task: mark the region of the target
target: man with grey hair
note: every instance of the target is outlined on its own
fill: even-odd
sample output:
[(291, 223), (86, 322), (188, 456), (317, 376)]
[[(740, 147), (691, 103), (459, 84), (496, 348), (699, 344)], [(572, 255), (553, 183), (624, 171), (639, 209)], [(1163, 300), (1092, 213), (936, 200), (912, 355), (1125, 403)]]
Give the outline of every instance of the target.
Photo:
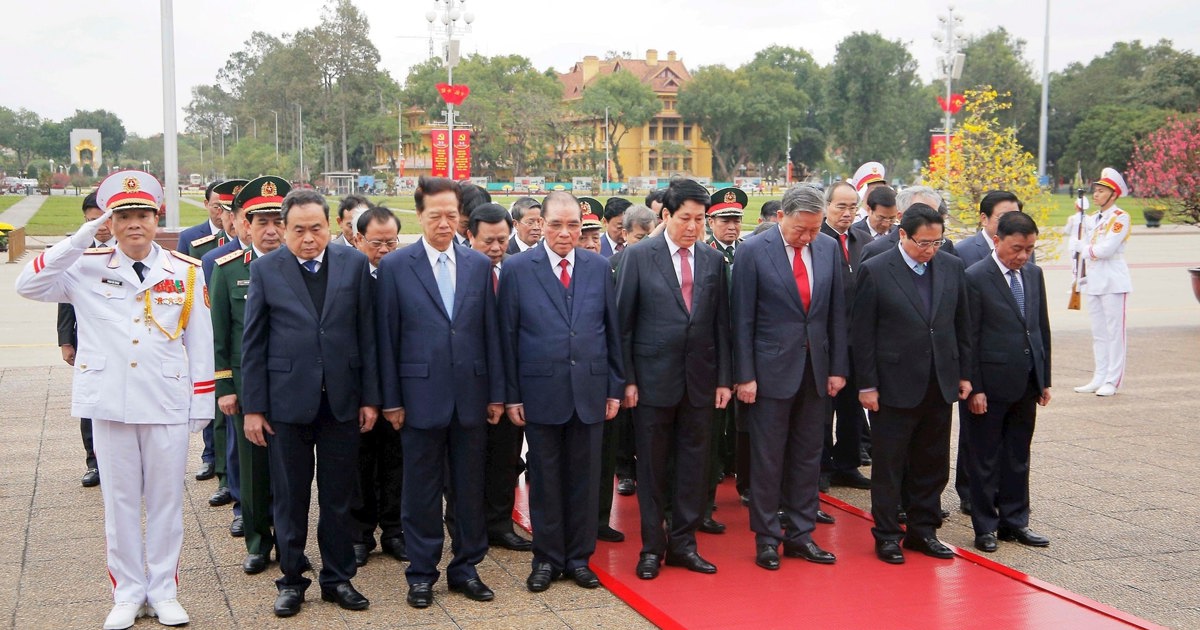
[[(908, 208), (917, 203), (921, 203), (936, 209), (943, 218), (949, 213), (942, 196), (935, 190), (926, 186), (910, 186), (896, 194), (898, 212), (897, 221), (901, 220), (904, 213)], [(899, 230), (893, 229), (888, 235), (879, 238), (865, 246), (862, 252), (861, 263), (878, 254), (895, 248), (900, 239)], [(951, 240), (943, 235), (944, 242), (939, 251), (956, 256), (958, 255)]]
[(510, 210), (512, 217), (516, 236), (510, 240), (507, 253), (511, 255), (526, 251), (537, 243), (542, 237), (543, 229), (542, 206), (539, 202), (531, 197), (521, 197), (514, 202)]
[[(733, 268), (732, 319), (735, 375), (738, 399), (747, 406), (750, 435), (750, 524), (756, 535), (756, 564), (771, 571), (779, 568), (778, 546), (782, 541), (785, 555), (823, 564), (835, 563), (834, 555), (820, 548), (812, 539), (818, 508), (818, 484), (823, 431), (828, 402), (844, 386), (848, 370), (847, 328), (842, 255), (838, 241), (821, 233), (825, 204), (821, 190), (811, 186), (795, 186), (786, 192), (776, 217), (777, 227), (743, 243)], [(780, 507), (788, 525), (785, 531), (778, 511)], [(791, 277), (778, 273), (790, 268)]]

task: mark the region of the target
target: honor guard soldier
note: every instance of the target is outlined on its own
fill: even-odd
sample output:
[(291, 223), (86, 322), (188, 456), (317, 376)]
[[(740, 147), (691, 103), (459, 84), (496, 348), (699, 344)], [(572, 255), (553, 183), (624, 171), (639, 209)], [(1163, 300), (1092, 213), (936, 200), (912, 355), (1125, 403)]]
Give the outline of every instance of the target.
[(860, 220), (867, 215), (867, 196), (874, 187), (886, 185), (886, 170), (881, 163), (872, 161), (864, 163), (856, 171), (851, 181), (858, 193), (860, 205), (854, 220)]
[[(212, 332), (199, 261), (176, 252), (167, 252), (153, 242), (164, 191), (152, 175), (139, 171), (122, 171), (106, 178), (97, 189), (97, 203), (106, 212), (36, 258), (22, 272), (16, 283), (19, 295), (40, 301), (72, 303), (78, 315), (79, 338), (72, 395), (72, 415), (93, 418), (93, 432), (102, 483), (108, 569), (113, 586), (114, 606), (102, 626), (107, 629), (131, 628), (138, 616), (157, 616), (164, 625), (185, 625), (190, 619), (176, 599), (179, 561), (183, 536), (182, 499), (189, 429), (197, 432), (211, 421), (214, 409)], [(99, 229), (110, 217), (119, 246), (88, 249)], [(146, 523), (143, 534), (142, 519), (144, 502)]]
[(244, 434), (244, 422), (239, 403), (242, 394), (241, 351), (245, 308), (252, 261), (278, 248), (283, 236), (281, 209), (282, 199), (290, 190), (290, 185), (280, 177), (267, 176), (239, 185), (232, 206), (243, 219), (238, 229), (244, 248), (215, 259), (210, 288), (214, 349), (217, 404), (233, 428), (235, 455), (238, 463), (242, 521), (247, 554), (242, 567), (247, 574), (256, 574), (265, 570), (274, 540), (271, 514), (269, 464), (266, 448), (251, 443)]
[(1129, 270), (1124, 258), (1125, 244), (1130, 235), (1131, 219), (1127, 213), (1115, 205), (1118, 198), (1129, 194), (1129, 188), (1120, 173), (1112, 168), (1104, 168), (1098, 181), (1093, 184), (1092, 197), (1100, 212), (1086, 225), (1084, 238), (1073, 242), (1074, 251), (1080, 253), (1084, 266), (1083, 278), (1080, 282), (1080, 290), (1085, 296), (1093, 334), (1094, 373), (1090, 382), (1074, 389), (1080, 393), (1094, 393), (1099, 396), (1113, 396), (1122, 384), (1126, 358), (1125, 318), (1127, 297), (1132, 288)]

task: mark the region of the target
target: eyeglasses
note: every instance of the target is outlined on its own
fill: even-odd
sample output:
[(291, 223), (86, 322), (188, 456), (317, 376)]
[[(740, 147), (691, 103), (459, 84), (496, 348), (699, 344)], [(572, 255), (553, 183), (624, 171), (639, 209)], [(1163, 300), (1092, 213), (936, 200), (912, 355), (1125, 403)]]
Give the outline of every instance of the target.
[(372, 247), (377, 249), (385, 245), (391, 248), (395, 248), (399, 243), (398, 239), (385, 240), (387, 241), (379, 240), (367, 240), (366, 243)]
[(909, 240), (913, 241), (919, 249), (926, 250), (931, 247), (935, 248), (939, 248), (944, 245), (946, 241), (945, 239), (941, 239), (929, 241), (920, 241), (910, 238)]

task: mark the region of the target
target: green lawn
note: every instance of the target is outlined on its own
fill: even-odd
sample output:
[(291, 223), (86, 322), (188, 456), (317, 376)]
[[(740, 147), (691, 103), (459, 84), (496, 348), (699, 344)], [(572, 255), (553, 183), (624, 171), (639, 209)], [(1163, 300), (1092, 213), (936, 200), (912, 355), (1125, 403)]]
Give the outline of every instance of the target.
[[(60, 236), (76, 231), (83, 219), (81, 208), (82, 198), (75, 196), (50, 196), (27, 225), (27, 233), (31, 236)], [(204, 209), (183, 201), (180, 206), (181, 226), (190, 226), (201, 222), (208, 215)]]
[(3, 212), (24, 198), (23, 195), (7, 195), (0, 195), (0, 212)]

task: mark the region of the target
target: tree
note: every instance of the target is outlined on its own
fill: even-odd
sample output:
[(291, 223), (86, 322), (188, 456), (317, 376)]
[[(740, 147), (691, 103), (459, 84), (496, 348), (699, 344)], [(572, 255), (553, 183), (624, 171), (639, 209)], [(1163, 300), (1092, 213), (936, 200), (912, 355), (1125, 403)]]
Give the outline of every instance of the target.
[[(630, 72), (616, 72), (598, 78), (584, 88), (582, 98), (578, 105), (578, 112), (595, 120), (603, 120), (607, 108), (609, 125), (605, 131), (610, 146), (615, 148), (631, 128), (641, 127), (651, 120), (661, 109), (661, 104), (655, 92)], [(614, 151), (612, 155), (618, 181), (625, 179), (618, 151)]]
[(1152, 198), (1160, 209), (1167, 210), (1174, 221), (1194, 225), (1200, 225), (1200, 115), (1171, 116), (1165, 125), (1137, 144), (1129, 173), (1129, 180), (1134, 194)]
[(819, 65), (808, 51), (777, 45), (772, 45), (755, 53), (754, 58), (746, 64), (747, 69), (773, 68), (785, 71), (792, 77), (792, 83), (799, 92), (807, 96), (807, 109), (804, 113), (804, 120), (793, 122), (824, 132), (825, 108), (825, 97), (829, 75), (829, 69)]
[(739, 147), (738, 128), (744, 119), (744, 102), (741, 95), (750, 91), (746, 77), (721, 65), (699, 67), (692, 75), (692, 80), (680, 89), (677, 108), (686, 123), (700, 125), (702, 138), (711, 146), (717, 167), (717, 176), (727, 181), (731, 180), (733, 169), (738, 162), (737, 152)]
[(26, 170), (27, 166), (36, 174), (36, 170), (29, 166), (29, 162), (34, 156), (41, 137), (41, 128), (43, 121), (39, 115), (26, 109), (15, 111), (0, 107), (0, 145), (11, 149), (15, 154), (19, 170)]
[[(927, 185), (946, 191), (949, 195), (950, 214), (966, 225), (974, 227), (978, 220), (980, 200), (989, 190), (1005, 190), (1014, 193), (1023, 203), (1023, 210), (1044, 227), (1053, 203), (1048, 194), (1038, 186), (1035, 158), (1016, 141), (1016, 128), (1000, 125), (999, 118), (1010, 103), (1002, 101), (994, 90), (966, 90), (965, 115), (951, 143), (951, 157), (948, 171), (942, 155), (931, 156), (921, 173)], [(1051, 230), (1042, 230), (1039, 242), (1052, 244), (1059, 234)]]
[(1001, 26), (981, 36), (970, 38), (962, 51), (966, 56), (962, 77), (955, 83), (963, 89), (982, 89), (989, 85), (1000, 94), (1009, 94), (1012, 107), (998, 113), (999, 124), (1016, 128), (1018, 139), (1025, 148), (1036, 147), (1038, 135), (1038, 123), (1040, 104), (1040, 86), (1033, 76), (1033, 68), (1025, 56), (1025, 40), (1015, 37)]
[(1077, 164), (1084, 174), (1095, 176), (1103, 167), (1112, 167), (1124, 173), (1133, 155), (1135, 145), (1166, 122), (1169, 112), (1165, 110), (1143, 106), (1100, 105), (1089, 110), (1085, 117), (1072, 130), (1067, 148), (1061, 159), (1061, 172), (1075, 172)]
[(861, 163), (874, 160), (882, 162), (890, 173), (900, 164), (924, 156), (928, 120), (937, 112), (936, 101), (922, 94), (922, 85), (917, 75), (917, 64), (903, 42), (887, 40), (877, 33), (858, 32), (840, 41), (831, 69), (826, 100), (839, 106), (826, 108), (828, 128), (835, 146), (851, 170)]

